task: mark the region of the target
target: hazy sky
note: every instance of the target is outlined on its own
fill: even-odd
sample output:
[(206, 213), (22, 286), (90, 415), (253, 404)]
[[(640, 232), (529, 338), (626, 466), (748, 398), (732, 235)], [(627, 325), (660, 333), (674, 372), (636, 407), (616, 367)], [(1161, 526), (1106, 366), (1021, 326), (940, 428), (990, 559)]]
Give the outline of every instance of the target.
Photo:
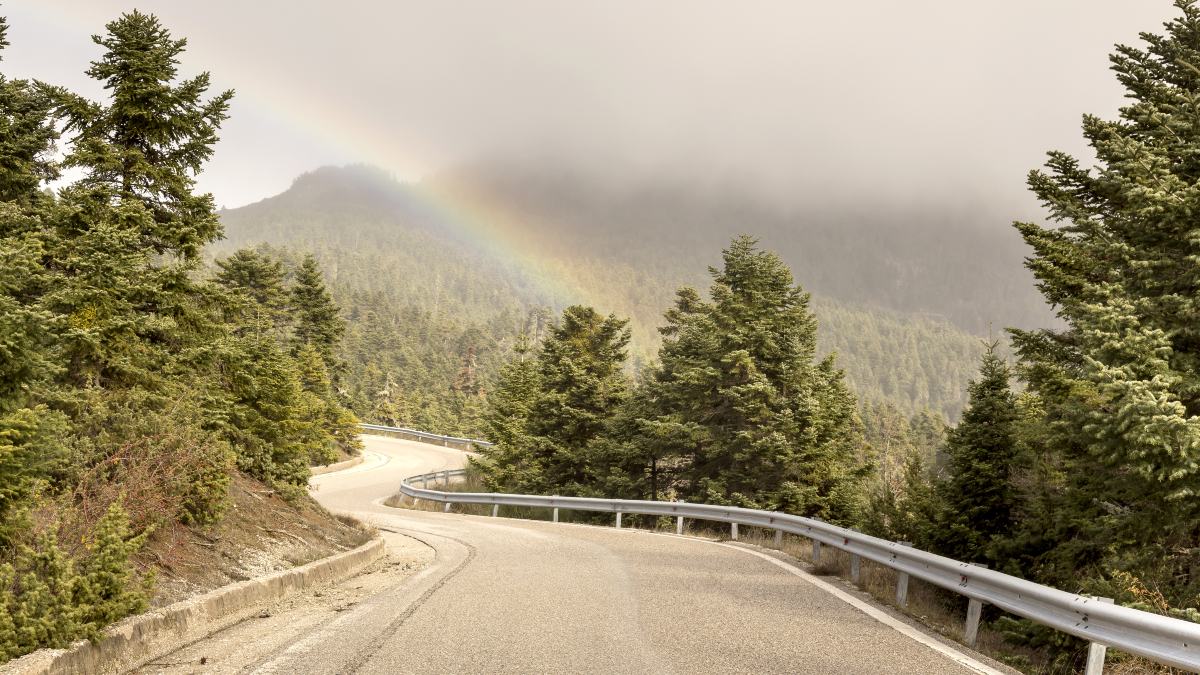
[(846, 194), (882, 202), (953, 200), (1028, 211), (1022, 177), (1053, 147), (1080, 152), (1079, 121), (1083, 111), (1111, 116), (1122, 100), (1105, 58), (1115, 42), (1136, 43), (1138, 31), (1155, 30), (1175, 12), (1167, 0), (896, 0), (741, 2), (692, 0), (627, 2), (406, 0), (2, 0), (0, 10), (11, 22), (10, 46), (0, 67), (8, 75), (35, 77), (98, 96), (101, 91), (81, 73), (100, 52), (88, 37), (121, 12), (136, 8), (157, 14), (176, 35), (190, 39), (182, 73), (211, 70), (215, 87), (239, 90), (220, 146), (200, 185), (230, 207), (284, 190), (296, 174), (327, 163), (373, 162), (409, 179), (480, 157), (569, 164), (632, 181), (663, 174), (712, 183), (736, 181), (786, 201), (803, 195)]

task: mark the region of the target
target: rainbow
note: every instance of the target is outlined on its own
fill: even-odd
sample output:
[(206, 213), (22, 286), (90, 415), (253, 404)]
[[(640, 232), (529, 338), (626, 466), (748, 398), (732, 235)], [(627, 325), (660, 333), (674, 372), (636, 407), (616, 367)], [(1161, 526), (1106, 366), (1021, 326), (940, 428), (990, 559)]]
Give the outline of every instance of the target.
[[(568, 268), (555, 253), (528, 236), (528, 226), (536, 217), (515, 210), (479, 187), (458, 183), (449, 189), (433, 187), (430, 180), (396, 180), (405, 195), (433, 218), (475, 243), (483, 252), (517, 266), (556, 306), (585, 300), (590, 294), (570, 276)], [(331, 156), (344, 158), (341, 163), (363, 163), (377, 166), (395, 175), (415, 175), (419, 168), (405, 165), (405, 157), (420, 156), (420, 152), (404, 152), (409, 146), (419, 149), (420, 139), (405, 139), (402, 130), (370, 128), (347, 118), (347, 110), (318, 97), (309, 98), (296, 91), (277, 91), (266, 97), (252, 87), (242, 87), (235, 98), (233, 115), (241, 109), (282, 125), (317, 144)], [(52, 6), (50, 2), (39, 1), (3, 7), (12, 25), (37, 24), (47, 30), (63, 31), (66, 26), (84, 44), (113, 17), (104, 17), (96, 7), (82, 7), (73, 12)], [(190, 60), (220, 74), (240, 73), (251, 82), (255, 80), (252, 63), (232, 63), (226, 53), (189, 42)]]

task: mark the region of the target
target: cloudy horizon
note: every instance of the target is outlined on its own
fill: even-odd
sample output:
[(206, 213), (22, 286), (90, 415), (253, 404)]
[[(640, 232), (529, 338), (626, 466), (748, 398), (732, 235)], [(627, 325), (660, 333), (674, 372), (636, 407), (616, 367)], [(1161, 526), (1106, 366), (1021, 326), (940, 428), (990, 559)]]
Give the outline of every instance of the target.
[(714, 2), (592, 3), (517, 2), (393, 3), (381, 8), (366, 0), (346, 0), (333, 11), (314, 1), (176, 3), (169, 0), (11, 0), (0, 5), (11, 26), (3, 67), (9, 76), (34, 77), (97, 97), (103, 92), (82, 73), (100, 51), (88, 38), (121, 13), (136, 8), (156, 14), (175, 36), (190, 40), (180, 73), (212, 72), (214, 91), (232, 87), (238, 91), (213, 161), (199, 182), (222, 206), (235, 207), (281, 192), (299, 174), (328, 164), (371, 163), (409, 180), (480, 161), (563, 167), (634, 184), (660, 178), (751, 189), (783, 203), (804, 199), (846, 200), (865, 192), (881, 203), (949, 202), (1022, 217), (1037, 213), (1021, 182), (1051, 148), (1084, 153), (1078, 122), (1085, 111), (1111, 117), (1123, 99), (1105, 58), (1115, 43), (1135, 44), (1140, 31), (1157, 31), (1175, 12), (1168, 2), (1021, 1), (979, 11), (948, 0), (856, 4), (767, 2), (737, 6)]

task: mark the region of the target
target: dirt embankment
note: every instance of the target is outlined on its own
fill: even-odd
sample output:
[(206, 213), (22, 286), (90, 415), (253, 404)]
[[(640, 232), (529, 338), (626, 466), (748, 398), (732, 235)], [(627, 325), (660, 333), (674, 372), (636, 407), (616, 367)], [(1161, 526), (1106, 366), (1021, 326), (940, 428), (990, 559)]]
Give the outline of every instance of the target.
[(240, 474), (235, 476), (230, 487), (231, 506), (220, 524), (205, 528), (192, 528), (176, 525), (155, 532), (139, 560), (142, 566), (158, 570), (152, 606), (159, 607), (231, 583), (290, 568), (357, 547), (371, 538), (372, 532), (351, 520), (333, 516), (307, 496), (291, 502), (285, 501), (266, 485)]

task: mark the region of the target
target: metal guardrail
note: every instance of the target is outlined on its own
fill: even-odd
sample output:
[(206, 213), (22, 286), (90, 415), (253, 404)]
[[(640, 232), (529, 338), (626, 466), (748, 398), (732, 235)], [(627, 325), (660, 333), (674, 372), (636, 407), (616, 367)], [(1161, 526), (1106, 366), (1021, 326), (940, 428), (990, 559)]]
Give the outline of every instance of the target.
[(824, 544), (851, 554), (851, 577), (857, 577), (860, 558), (870, 560), (898, 572), (897, 603), (905, 605), (909, 575), (969, 598), (966, 632), (967, 644), (973, 644), (983, 603), (1091, 642), (1086, 673), (1100, 674), (1107, 645), (1169, 666), (1200, 672), (1200, 624), (1112, 604), (1111, 599), (1077, 595), (910, 547), (905, 543), (885, 540), (814, 519), (768, 511), (690, 503), (488, 493), (447, 492), (428, 489), (429, 482), (446, 481), (466, 473), (460, 470), (418, 475), (402, 481), (400, 491), (407, 496), (446, 504), (491, 504), (494, 517), (501, 505), (552, 508), (556, 522), (559, 509), (616, 513), (616, 525), (620, 528), (622, 514), (676, 517), (677, 533), (681, 533), (684, 518), (729, 523), (735, 540), (738, 525), (775, 529), (777, 543), (784, 532), (811, 539), (816, 561)]
[(367, 432), (382, 433), (397, 436), (411, 440), (431, 443), (448, 447), (458, 447), (465, 450), (475, 447), (491, 447), (491, 443), (487, 441), (435, 434), (414, 429), (398, 427), (360, 423), (359, 427)]

